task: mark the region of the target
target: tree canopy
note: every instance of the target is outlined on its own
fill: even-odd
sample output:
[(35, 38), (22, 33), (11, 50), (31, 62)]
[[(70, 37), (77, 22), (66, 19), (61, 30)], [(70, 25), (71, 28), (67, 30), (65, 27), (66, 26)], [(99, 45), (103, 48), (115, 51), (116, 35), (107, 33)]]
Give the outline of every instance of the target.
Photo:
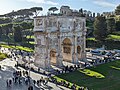
[(22, 36), (21, 27), (18, 25), (14, 25), (13, 30), (14, 28), (14, 41), (17, 42), (21, 42), (22, 40)]
[(39, 13), (39, 12), (43, 10), (43, 8), (41, 7), (33, 7), (29, 9), (36, 14), (35, 15), (36, 17)]
[(55, 7), (51, 7), (47, 10), (52, 11), (53, 11), (53, 13), (59, 9)]
[(109, 34), (110, 34), (116, 30), (116, 29), (115, 25), (116, 27), (115, 20), (114, 18), (109, 18), (106, 20), (107, 24), (107, 30)]
[(118, 15), (120, 15), (120, 5), (118, 5), (115, 10), (115, 14)]
[(107, 36), (107, 30), (106, 21), (105, 17), (101, 16), (99, 16), (95, 18), (94, 25), (94, 35), (96, 39), (101, 41), (105, 40), (105, 39)]

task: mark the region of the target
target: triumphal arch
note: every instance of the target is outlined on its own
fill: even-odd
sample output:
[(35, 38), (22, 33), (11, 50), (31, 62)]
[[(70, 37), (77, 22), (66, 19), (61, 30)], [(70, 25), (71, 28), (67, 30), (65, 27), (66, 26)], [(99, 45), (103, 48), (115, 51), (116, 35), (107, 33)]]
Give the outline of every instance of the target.
[(51, 65), (55, 65), (59, 67), (63, 66), (63, 61), (67, 61), (72, 63), (76, 63), (77, 64), (79, 60), (84, 60), (86, 57), (85, 49), (86, 47), (86, 22), (84, 17), (70, 16), (38, 16), (34, 18), (34, 27), (35, 45), (35, 62), (34, 60), (35, 65), (42, 68), (47, 69), (51, 68)]

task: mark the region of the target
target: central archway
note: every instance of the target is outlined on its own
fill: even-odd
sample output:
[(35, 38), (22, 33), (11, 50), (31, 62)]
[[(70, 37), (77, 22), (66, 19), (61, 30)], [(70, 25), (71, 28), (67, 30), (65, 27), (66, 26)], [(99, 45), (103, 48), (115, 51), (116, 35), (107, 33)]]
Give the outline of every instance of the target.
[(56, 65), (56, 58), (57, 60), (56, 55), (56, 50), (54, 49), (53, 48), (50, 52), (50, 60), (52, 65)]
[(62, 47), (63, 59), (65, 61), (72, 62), (72, 50), (71, 52), (72, 48), (72, 44), (70, 39), (69, 38), (65, 38), (62, 43)]

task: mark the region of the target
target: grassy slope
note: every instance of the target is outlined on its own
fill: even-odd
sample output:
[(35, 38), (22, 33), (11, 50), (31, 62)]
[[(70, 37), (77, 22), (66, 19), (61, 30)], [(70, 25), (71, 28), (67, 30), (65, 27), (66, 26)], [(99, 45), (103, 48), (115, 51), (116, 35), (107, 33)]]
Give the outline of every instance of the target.
[[(120, 35), (114, 35), (110, 34), (112, 35), (108, 35), (107, 39), (114, 40), (118, 40), (119, 42), (120, 38)], [(97, 39), (93, 38), (87, 38), (87, 40), (91, 40), (95, 41)]]
[(0, 54), (0, 61), (8, 57), (7, 54), (1, 53)]
[(33, 51), (32, 49), (27, 47), (17, 46), (16, 47), (11, 45), (12, 46), (8, 45), (0, 45), (1, 46), (7, 48), (11, 48), (18, 49), (30, 52), (34, 52)]
[(108, 39), (115, 40), (120, 40), (120, 35), (110, 35), (109, 34)]
[[(94, 89), (92, 90), (120, 90), (120, 60), (118, 61), (116, 61), (101, 65), (100, 65), (95, 68), (90, 68), (86, 70), (90, 70), (89, 73), (83, 73), (79, 70), (68, 74), (63, 74), (56, 77), (58, 77), (63, 79), (72, 83), (75, 83), (80, 86), (84, 86), (89, 88), (90, 90)], [(96, 71), (99, 74), (104, 76), (103, 78), (97, 77)], [(90, 75), (91, 73), (92, 75), (92, 76)]]

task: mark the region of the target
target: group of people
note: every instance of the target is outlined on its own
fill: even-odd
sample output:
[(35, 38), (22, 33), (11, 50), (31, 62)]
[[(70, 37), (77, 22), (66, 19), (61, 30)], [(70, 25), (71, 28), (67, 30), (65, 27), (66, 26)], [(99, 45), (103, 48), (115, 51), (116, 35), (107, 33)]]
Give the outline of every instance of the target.
[(92, 62), (89, 62), (85, 63), (85, 67), (90, 66), (91, 63), (92, 66), (96, 66), (96, 65), (105, 63), (110, 62), (117, 59), (114, 58), (116, 57), (104, 57), (102, 58), (97, 58), (92, 60)]
[(43, 85), (47, 85), (48, 81), (49, 83), (49, 78), (48, 77), (44, 78), (42, 77), (38, 80), (33, 80), (34, 85), (40, 86)]
[(13, 73), (13, 77), (10, 78), (6, 80), (7, 86), (12, 86), (12, 84), (17, 83), (15, 84), (20, 84), (25, 83), (27, 86), (30, 81), (30, 77), (28, 75), (28, 71), (22, 71), (24, 72), (20, 71), (14, 71)]
[(54, 74), (57, 75), (65, 73), (68, 73), (76, 70), (80, 68), (80, 67), (79, 63), (78, 65), (74, 65), (68, 66), (68, 65), (63, 67), (62, 70), (60, 70), (56, 69), (56, 73), (55, 71)]
[[(20, 84), (18, 85), (23, 84), (24, 86), (24, 84), (29, 88), (26, 90), (33, 90), (33, 84), (35, 84), (35, 80), (33, 80), (28, 76), (28, 72), (26, 71), (14, 71), (13, 73), (13, 77), (7, 78), (6, 80), (6, 84), (7, 88), (11, 88), (13, 85), (17, 85)], [(46, 85), (47, 83), (45, 80), (44, 84)], [(44, 79), (44, 78), (43, 77), (43, 79)]]
[(7, 79), (6, 82), (7, 86), (6, 84), (7, 87), (12, 87), (13, 84), (22, 84), (29, 85), (28, 90), (33, 90), (33, 86), (32, 85), (36, 86), (36, 84), (38, 88), (39, 87), (42, 85), (47, 85), (48, 81), (49, 83), (49, 78), (48, 77), (44, 78), (45, 77), (40, 77), (40, 79), (38, 80), (33, 80), (29, 77), (28, 72), (29, 71), (23, 71), (25, 70), (21, 71), (14, 71), (13, 73), (13, 77)]
[(57, 81), (57, 79), (53, 77), (51, 77), (50, 80), (50, 82), (57, 84), (55, 85), (60, 85), (65, 87), (68, 88), (72, 89), (73, 90), (88, 90), (88, 88), (86, 87), (82, 87), (84, 86), (79, 87), (75, 84), (73, 82), (73, 84), (69, 82), (63, 80), (59, 81)]

